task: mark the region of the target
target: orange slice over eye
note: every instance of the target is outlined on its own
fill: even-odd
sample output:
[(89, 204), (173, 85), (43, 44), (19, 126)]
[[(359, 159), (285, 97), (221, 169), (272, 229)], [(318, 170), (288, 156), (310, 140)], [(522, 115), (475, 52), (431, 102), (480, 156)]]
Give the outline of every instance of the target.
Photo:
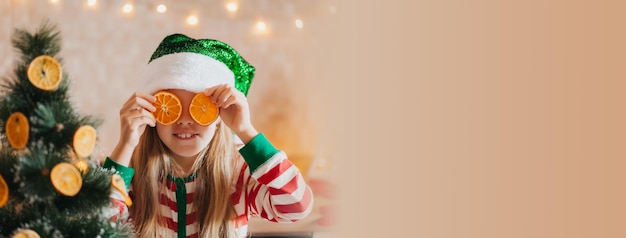
[(25, 147), (28, 141), (29, 137), (29, 123), (26, 117), (23, 113), (19, 112), (13, 112), (7, 120), (5, 128), (6, 130), (6, 135), (12, 147), (16, 149), (21, 149)]
[(0, 207), (3, 207), (6, 203), (8, 199), (9, 195), (9, 191), (8, 186), (6, 182), (2, 176), (0, 174)]
[(210, 124), (216, 120), (219, 114), (219, 109), (216, 103), (213, 102), (209, 96), (207, 96), (202, 92), (195, 95), (192, 99), (189, 108), (189, 112), (192, 118), (200, 125), (205, 126)]
[(67, 196), (75, 196), (80, 190), (82, 186), (82, 177), (78, 169), (73, 165), (69, 163), (65, 162), (61, 162), (54, 166), (50, 173), (50, 179), (54, 188), (61, 194)]
[(155, 94), (156, 100), (153, 104), (156, 108), (156, 111), (152, 112), (158, 122), (164, 125), (168, 125), (172, 124), (177, 121), (180, 117), (182, 112), (182, 106), (180, 101), (178, 97), (174, 94), (169, 92), (164, 91), (160, 91)]
[(72, 143), (75, 151), (78, 156), (82, 158), (88, 157), (92, 153), (95, 146), (97, 137), (97, 133), (96, 129), (91, 126), (87, 125), (82, 125), (84, 126), (79, 127), (74, 134)]
[(127, 195), (127, 191), (125, 183), (122, 177), (118, 174), (114, 174), (113, 176), (112, 174), (111, 181), (112, 187), (118, 191), (123, 195), (125, 201), (124, 201), (127, 206), (132, 206), (132, 201), (128, 194)]
[(62, 79), (62, 70), (60, 65), (58, 61), (52, 57), (47, 55), (41, 55), (32, 60), (29, 65), (27, 69), (27, 76), (30, 82), (36, 87), (43, 90), (48, 91), (52, 91), (56, 89), (59, 85)]
[(34, 231), (30, 229), (22, 229), (13, 235), (12, 238), (40, 238), (40, 235)]

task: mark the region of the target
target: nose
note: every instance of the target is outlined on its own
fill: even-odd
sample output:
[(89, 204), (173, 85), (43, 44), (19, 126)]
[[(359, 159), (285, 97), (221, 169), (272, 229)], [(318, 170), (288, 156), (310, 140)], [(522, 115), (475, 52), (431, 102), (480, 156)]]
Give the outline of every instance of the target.
[(195, 122), (191, 116), (189, 112), (189, 105), (183, 104), (182, 106), (182, 110), (181, 115), (176, 124), (181, 125), (190, 125), (194, 123)]
[(190, 125), (194, 123), (194, 122), (188, 112), (183, 112), (183, 113), (179, 119), (176, 123), (176, 124), (181, 125)]

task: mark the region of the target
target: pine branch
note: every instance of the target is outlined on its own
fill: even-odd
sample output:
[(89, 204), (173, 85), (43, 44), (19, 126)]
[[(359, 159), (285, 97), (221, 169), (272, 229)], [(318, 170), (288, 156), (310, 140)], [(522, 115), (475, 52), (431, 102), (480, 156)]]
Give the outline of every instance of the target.
[(105, 237), (109, 238), (126, 237), (132, 237), (132, 228), (130, 224), (122, 224), (118, 222), (110, 222), (107, 220), (97, 216), (93, 217), (85, 217), (78, 219), (64, 219), (59, 219), (56, 221), (60, 221), (57, 226), (62, 228), (61, 230), (65, 237)]
[(31, 150), (20, 158), (18, 163), (15, 166), (16, 181), (19, 185), (19, 190), (24, 196), (26, 201), (30, 203), (41, 203), (53, 208), (50, 203), (59, 196), (58, 194), (52, 186), (50, 179), (50, 172), (55, 165), (61, 162), (67, 161), (65, 158), (66, 155), (56, 150), (53, 146), (43, 144), (40, 140), (29, 147)]
[(54, 56), (60, 52), (61, 46), (61, 40), (60, 33), (55, 25), (50, 23), (49, 21), (44, 21), (39, 29), (36, 30), (34, 34), (22, 29), (16, 29), (13, 34), (12, 43), (15, 49), (22, 57), (22, 63), (30, 62), (32, 59), (40, 55), (47, 55)]
[(92, 216), (96, 213), (101, 213), (100, 208), (103, 207), (107, 207), (110, 205), (111, 181), (112, 171), (93, 167), (95, 166), (91, 166), (83, 178), (83, 185), (79, 193), (73, 197), (60, 197), (56, 200), (55, 204), (60, 210), (74, 214), (79, 217)]
[(20, 227), (22, 229), (28, 228), (36, 232), (41, 237), (64, 238), (63, 234), (58, 228), (60, 227), (55, 226), (53, 222), (60, 218), (57, 217), (50, 218), (51, 214), (49, 213), (44, 215), (44, 217), (39, 218), (35, 220), (29, 222), (25, 224)]
[[(18, 158), (17, 154), (10, 150), (6, 149), (0, 149), (0, 174), (5, 180), (8, 186), (10, 191), (17, 189), (17, 185), (14, 181), (14, 170), (13, 165), (18, 162)], [(3, 148), (7, 148), (11, 146), (8, 143), (3, 141), (3, 142), (0, 146)]]
[(71, 214), (50, 212), (36, 219), (24, 223), (17, 226), (15, 229), (30, 229), (35, 231), (42, 237), (100, 237), (107, 238), (128, 237), (132, 237), (132, 226), (129, 224), (123, 224), (119, 222), (111, 222), (97, 215), (91, 216), (84, 216), (78, 217)]
[(69, 101), (54, 101), (52, 102), (39, 104), (34, 108), (33, 115), (30, 116), (32, 136), (34, 138), (41, 138), (45, 144), (53, 144), (55, 147), (60, 148), (69, 145), (71, 145), (74, 133), (81, 125), (90, 125), (96, 128), (101, 122), (89, 116), (80, 117), (71, 106)]
[(38, 207), (36, 207), (32, 204), (12, 201), (9, 201), (0, 211), (0, 237), (10, 237), (16, 229), (22, 227), (24, 223), (35, 220), (41, 217), (43, 215), (39, 211)]

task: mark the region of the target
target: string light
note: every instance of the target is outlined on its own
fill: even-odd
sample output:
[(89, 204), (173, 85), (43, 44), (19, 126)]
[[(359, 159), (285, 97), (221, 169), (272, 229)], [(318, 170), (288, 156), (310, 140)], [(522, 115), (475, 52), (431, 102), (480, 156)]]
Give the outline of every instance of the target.
[(156, 9), (158, 11), (156, 12), (162, 13), (166, 12), (167, 8), (164, 4), (159, 4)]
[(304, 28), (303, 27), (303, 21), (300, 19), (296, 19), (295, 22), (296, 27), (300, 29)]
[(227, 4), (227, 9), (229, 12), (233, 12), (237, 11), (238, 7), (236, 3), (232, 2), (231, 2)]
[(123, 6), (122, 11), (125, 13), (131, 13), (133, 9), (133, 5), (129, 3), (127, 3)]
[(257, 29), (258, 30), (262, 32), (266, 30), (267, 26), (266, 25), (263, 21), (258, 21), (256, 25)]
[[(186, 24), (193, 26), (198, 25), (199, 19), (197, 15), (193, 14), (188, 16), (186, 20)], [(267, 24), (263, 21), (256, 21), (256, 31), (262, 33), (267, 32), (268, 28)], [(232, 1), (226, 4), (227, 11), (232, 12), (236, 12), (238, 9), (238, 2)], [(125, 3), (122, 8), (122, 12), (128, 14), (134, 12), (134, 7), (132, 3)], [(159, 13), (164, 13), (167, 11), (167, 7), (163, 4), (158, 4), (155, 10)], [(297, 29), (302, 29), (304, 25), (303, 20), (298, 18), (294, 22)], [(94, 7), (98, 4), (98, 0), (87, 0), (86, 2), (88, 7)], [(335, 14), (337, 12), (337, 8), (334, 6), (329, 6), (328, 9), (331, 14)], [(56, 5), (61, 1), (58, 0), (49, 0), (49, 2)]]
[(196, 25), (198, 24), (198, 20), (197, 16), (193, 15), (189, 16), (187, 19), (187, 23), (190, 25)]

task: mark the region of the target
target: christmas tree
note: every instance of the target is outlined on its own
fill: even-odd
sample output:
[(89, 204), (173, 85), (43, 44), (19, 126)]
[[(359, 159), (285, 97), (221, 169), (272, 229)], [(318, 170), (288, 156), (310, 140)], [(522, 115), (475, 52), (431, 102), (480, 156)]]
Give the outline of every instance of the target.
[(2, 78), (0, 100), (0, 237), (132, 237), (132, 228), (109, 217), (112, 206), (110, 196), (112, 188), (125, 191), (121, 178), (112, 171), (100, 168), (99, 164), (91, 155), (97, 140), (97, 126), (101, 123), (97, 118), (79, 114), (74, 108), (68, 96), (70, 81), (68, 76), (62, 69), (62, 59), (58, 56), (61, 44), (60, 33), (53, 24), (45, 22), (33, 34), (23, 29), (15, 29), (12, 42), (18, 56), (16, 65), (11, 76)]

